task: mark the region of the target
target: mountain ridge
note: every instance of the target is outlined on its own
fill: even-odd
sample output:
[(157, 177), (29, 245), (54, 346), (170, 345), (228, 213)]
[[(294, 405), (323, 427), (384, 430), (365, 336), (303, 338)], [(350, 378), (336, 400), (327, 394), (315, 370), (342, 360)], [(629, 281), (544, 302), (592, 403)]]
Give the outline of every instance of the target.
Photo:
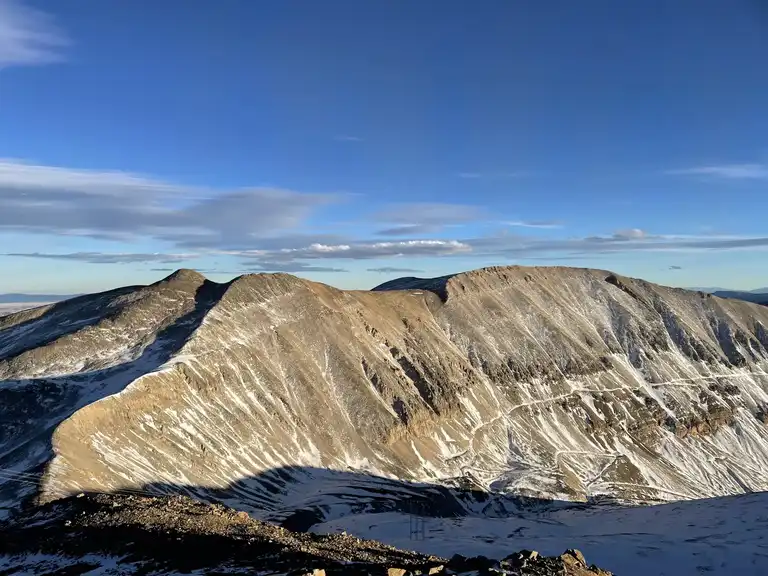
[(0, 319), (0, 466), (26, 476), (0, 478), (0, 497), (9, 512), (20, 498), (48, 501), (79, 491), (115, 491), (159, 483), (233, 489), (219, 497), (257, 514), (279, 509), (287, 495), (261, 480), (242, 487), (237, 480), (288, 465), (368, 471), (386, 477), (443, 485), (469, 484), (485, 491), (580, 500), (602, 495), (628, 500), (653, 501), (735, 493), (768, 488), (768, 373), (768, 310), (752, 304), (660, 286), (596, 269), (497, 267), (435, 279), (412, 281), (404, 291), (389, 282), (373, 291), (345, 291), (285, 274), (247, 274), (222, 285), (183, 269), (154, 284), (103, 293)]

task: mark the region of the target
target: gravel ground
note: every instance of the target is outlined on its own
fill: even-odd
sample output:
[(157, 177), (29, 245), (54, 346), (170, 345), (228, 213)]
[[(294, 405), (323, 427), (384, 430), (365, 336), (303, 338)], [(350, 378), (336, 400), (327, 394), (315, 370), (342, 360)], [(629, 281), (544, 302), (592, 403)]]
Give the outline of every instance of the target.
[[(500, 573), (547, 576), (553, 575), (584, 576), (609, 573), (587, 568), (578, 551), (570, 551), (559, 557), (544, 558), (528, 551), (507, 555), (509, 551), (499, 554), (500, 561), (483, 558), (440, 558), (402, 550), (374, 541), (363, 540), (346, 534), (320, 535), (293, 532), (284, 528), (252, 519), (246, 513), (180, 496), (158, 497), (112, 494), (82, 494), (29, 510), (0, 527), (0, 575), (27, 573), (51, 573), (49, 563), (45, 572), (30, 571), (29, 567), (42, 555), (70, 559), (65, 574), (85, 574), (99, 564), (92, 559), (109, 557), (115, 566), (103, 574), (157, 574), (190, 573), (217, 574), (251, 572), (278, 574), (307, 574), (323, 570), (330, 574), (378, 574), (390, 576), (473, 573)], [(86, 562), (71, 564), (76, 558), (91, 558)]]

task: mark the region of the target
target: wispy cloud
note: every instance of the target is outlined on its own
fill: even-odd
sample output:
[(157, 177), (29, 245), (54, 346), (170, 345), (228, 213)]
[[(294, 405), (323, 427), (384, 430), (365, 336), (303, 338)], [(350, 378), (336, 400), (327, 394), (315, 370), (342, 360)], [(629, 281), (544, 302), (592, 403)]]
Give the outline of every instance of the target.
[(558, 229), (563, 227), (562, 223), (554, 221), (509, 221), (503, 223), (506, 225), (512, 227), (517, 227), (539, 229)]
[(60, 253), (49, 253), (32, 252), (28, 253), (5, 253), (1, 256), (75, 261), (97, 264), (125, 264), (146, 263), (150, 262), (159, 263), (178, 263), (199, 257), (195, 254), (173, 254), (153, 253), (149, 254), (135, 253), (116, 253), (94, 252)]
[(612, 238), (618, 240), (636, 240), (646, 238), (650, 236), (647, 232), (641, 229), (637, 228), (630, 229), (619, 230), (613, 233)]
[(382, 236), (408, 236), (429, 234), (438, 232), (448, 226), (456, 226), (488, 219), (488, 214), (485, 208), (479, 206), (447, 203), (410, 203), (392, 205), (373, 215), (374, 222), (393, 225), (390, 227), (379, 230), (375, 234)]
[(764, 180), (768, 179), (768, 165), (759, 163), (742, 163), (740, 164), (734, 164), (712, 165), (692, 167), (683, 169), (670, 170), (666, 173), (673, 175), (710, 177), (714, 178), (736, 180)]
[(242, 258), (251, 259), (259, 266), (293, 265), (297, 263), (322, 259), (335, 260), (364, 260), (399, 257), (416, 257), (427, 258), (470, 253), (472, 249), (470, 245), (456, 240), (410, 240), (397, 242), (353, 242), (346, 244), (335, 245), (315, 244), (300, 248), (288, 248), (276, 250), (264, 250), (244, 251), (237, 254)]
[(37, 65), (60, 61), (62, 57), (62, 50), (70, 43), (67, 37), (49, 14), (28, 6), (17, 0), (0, 0), (0, 69), (14, 66)]
[(348, 270), (336, 267), (311, 265), (303, 262), (292, 261), (288, 262), (277, 262), (261, 261), (247, 269), (250, 271), (298, 273), (307, 272), (342, 273), (348, 272)]
[(357, 136), (349, 135), (338, 135), (334, 137), (334, 140), (341, 142), (362, 142), (363, 138)]
[(369, 272), (385, 274), (404, 273), (422, 273), (425, 271), (418, 269), (409, 268), (389, 267), (379, 267), (377, 268), (368, 268), (367, 271)]
[[(459, 239), (433, 239), (380, 242), (353, 240), (338, 244), (327, 244), (316, 242), (302, 246), (280, 247), (279, 238), (272, 241), (270, 249), (226, 252), (231, 256), (241, 259), (244, 266), (258, 269), (297, 272), (309, 272), (342, 271), (337, 266), (342, 262), (407, 258), (412, 259), (426, 259), (459, 257), (470, 258), (495, 259), (500, 262), (533, 260), (544, 261), (587, 260), (611, 255), (648, 252), (694, 252), (748, 250), (768, 250), (768, 236), (743, 237), (735, 236), (695, 236), (652, 234), (640, 229), (626, 229), (604, 235), (559, 239), (504, 234), (493, 236)], [(387, 273), (410, 273), (419, 271), (394, 265), (367, 269), (372, 272)], [(327, 266), (315, 264), (320, 260), (333, 263)]]
[(435, 224), (411, 224), (409, 225), (397, 226), (376, 231), (375, 233), (380, 236), (411, 236), (429, 234), (437, 232), (443, 227)]
[(218, 190), (184, 186), (125, 172), (84, 170), (35, 165), (11, 160), (0, 161), (0, 231), (83, 236), (95, 238), (127, 241), (138, 238), (152, 238), (174, 244), (185, 249), (228, 248), (242, 249), (252, 247), (255, 239), (267, 237), (277, 232), (288, 233), (302, 225), (317, 208), (339, 199), (336, 195), (303, 193), (281, 189), (250, 188), (231, 190)]
[(682, 268), (684, 267), (677, 265), (672, 265), (668, 267), (670, 268), (668, 269), (676, 271), (684, 269)]
[(431, 224), (440, 225), (462, 223), (478, 220), (487, 217), (487, 210), (480, 206), (465, 204), (435, 203), (404, 203), (391, 205), (374, 215), (374, 219), (381, 222), (406, 225), (419, 224)]
[[(474, 258), (502, 263), (517, 260), (577, 260), (637, 252), (768, 251), (768, 236), (693, 235), (657, 234), (633, 227), (601, 235), (567, 238), (541, 233), (523, 233), (527, 229), (558, 227), (558, 221), (509, 220), (481, 206), (444, 203), (417, 203), (390, 205), (355, 222), (354, 230), (374, 230), (350, 237), (337, 233), (314, 233), (310, 225), (320, 209), (344, 198), (333, 194), (310, 194), (288, 190), (255, 188), (222, 190), (185, 186), (147, 176), (113, 171), (99, 171), (42, 166), (9, 160), (0, 161), (0, 232), (82, 236), (102, 240), (141, 241), (143, 247), (152, 243), (169, 253), (145, 253), (146, 248), (113, 253), (97, 244), (98, 252), (22, 252), (16, 248), (4, 256), (9, 256), (101, 264), (142, 263), (163, 267), (214, 254), (228, 258), (222, 265), (246, 270), (306, 273), (346, 272), (348, 262), (382, 260), (369, 272), (414, 274), (418, 270), (396, 266), (413, 262), (397, 259)], [(474, 232), (478, 236), (446, 234), (446, 230), (488, 230), (502, 222), (521, 229), (519, 235), (506, 226), (495, 236)]]
[(626, 254), (636, 252), (693, 252), (751, 250), (768, 250), (768, 236), (739, 237), (729, 236), (695, 236), (651, 234), (638, 230), (618, 231), (609, 235), (567, 239), (542, 239), (526, 237), (490, 237), (463, 241), (470, 246), (474, 254), (513, 259), (528, 259), (532, 257), (552, 256), (561, 257), (567, 256), (590, 257), (613, 254)]

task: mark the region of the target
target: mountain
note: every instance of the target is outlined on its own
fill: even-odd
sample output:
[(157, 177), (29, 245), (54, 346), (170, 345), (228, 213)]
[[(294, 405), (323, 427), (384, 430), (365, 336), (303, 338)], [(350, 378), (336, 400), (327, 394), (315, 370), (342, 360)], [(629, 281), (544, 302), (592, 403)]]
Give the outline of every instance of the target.
[(758, 304), (768, 305), (768, 294), (755, 291), (748, 292), (738, 291), (720, 291), (712, 293), (716, 296), (723, 298), (730, 298), (742, 300)]
[(686, 287), (685, 289), (692, 291), (709, 293), (713, 293), (723, 291), (728, 291), (728, 289), (720, 287), (713, 287)]
[(693, 291), (698, 291), (712, 293), (726, 292), (735, 293), (767, 294), (768, 294), (768, 287), (754, 289), (752, 290), (739, 290), (729, 289), (721, 287), (687, 287), (686, 289)]
[[(0, 497), (8, 513), (23, 499), (47, 501), (79, 491), (137, 490), (197, 493), (242, 507), (262, 517), (281, 519), (302, 506), (326, 519), (351, 507), (349, 493), (366, 489), (347, 486), (332, 471), (357, 470), (384, 478), (570, 501), (606, 496), (635, 501), (661, 501), (739, 493), (768, 488), (768, 309), (744, 302), (667, 288), (597, 270), (513, 267), (488, 269), (437, 279), (390, 282), (371, 292), (343, 291), (284, 274), (242, 276), (226, 284), (213, 283), (193, 271), (180, 270), (159, 283), (86, 296), (0, 318), (0, 467), (9, 480), (0, 486)], [(300, 466), (329, 471), (322, 481), (292, 471)], [(308, 482), (321, 486), (313, 496), (302, 493)]]
[(433, 279), (411, 278), (388, 282), (371, 291), (344, 291), (284, 274), (247, 275), (219, 285), (190, 270), (180, 270), (158, 283), (83, 296), (0, 318), (0, 515), (12, 518), (28, 508), (82, 492), (116, 492), (143, 496), (179, 494), (228, 505), (291, 530), (305, 531), (372, 514), (510, 519), (575, 514), (572, 502), (655, 503), (768, 490), (768, 308), (587, 269), (507, 267), (486, 269)]

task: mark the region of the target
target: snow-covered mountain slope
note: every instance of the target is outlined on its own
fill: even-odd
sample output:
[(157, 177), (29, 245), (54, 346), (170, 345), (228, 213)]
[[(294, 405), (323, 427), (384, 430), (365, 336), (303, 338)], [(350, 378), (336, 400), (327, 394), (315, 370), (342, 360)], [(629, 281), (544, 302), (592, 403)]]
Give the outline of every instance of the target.
[(622, 576), (697, 576), (701, 574), (732, 574), (758, 576), (768, 573), (768, 494), (762, 493), (649, 506), (627, 507), (610, 506), (562, 505), (536, 514), (522, 513), (502, 518), (471, 516), (456, 518), (426, 518), (422, 539), (412, 539), (410, 533), (411, 517), (397, 512), (351, 515), (312, 527), (315, 533), (346, 533), (429, 554), (448, 556), (452, 554), (493, 556), (500, 548), (509, 547), (536, 550), (544, 554), (558, 553), (565, 546), (578, 548), (588, 558), (597, 560), (602, 568)]
[[(317, 485), (297, 470), (355, 471), (380, 478), (441, 485), (470, 485), (483, 490), (579, 500), (604, 494), (631, 500), (677, 500), (768, 489), (768, 308), (660, 286), (595, 270), (511, 267), (487, 269), (434, 280), (395, 282), (370, 292), (346, 292), (283, 274), (243, 276), (220, 286), (191, 271), (179, 271), (161, 283), (79, 298), (0, 319), (0, 499), (9, 510), (27, 495), (46, 500), (85, 490), (190, 490), (279, 517), (294, 507), (295, 487)], [(330, 477), (323, 490), (352, 507), (372, 493), (363, 486), (346, 486)]]

